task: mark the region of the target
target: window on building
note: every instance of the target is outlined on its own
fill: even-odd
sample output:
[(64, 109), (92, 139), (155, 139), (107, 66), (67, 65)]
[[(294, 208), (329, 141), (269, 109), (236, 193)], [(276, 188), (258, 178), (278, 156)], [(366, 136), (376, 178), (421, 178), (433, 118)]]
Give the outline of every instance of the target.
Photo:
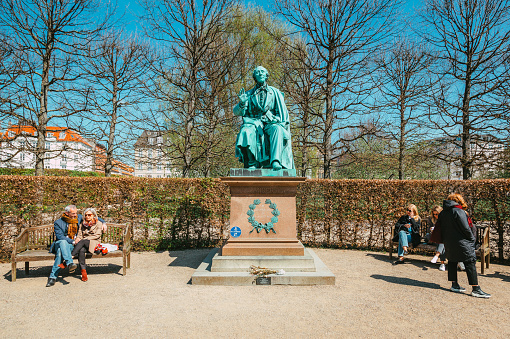
[(147, 166), (147, 170), (152, 170), (152, 164), (149, 163)]
[(63, 162), (67, 161), (67, 155), (64, 153), (62, 153), (61, 157), (62, 155), (62, 161), (65, 161)]
[(21, 149), (25, 148), (25, 141), (20, 141), (20, 147)]
[(25, 153), (20, 153), (20, 159), (21, 161), (25, 161)]
[(141, 170), (143, 169), (143, 167), (142, 163), (139, 163), (138, 165), (138, 169)]
[(158, 178), (161, 178), (161, 175), (157, 175)]
[(67, 168), (66, 164), (61, 164), (61, 169), (66, 169)]
[(75, 153), (74, 158), (77, 162), (79, 157), (78, 155), (79, 154), (76, 154)]
[(143, 155), (142, 149), (139, 149), (138, 152), (138, 156), (140, 159)]
[(45, 149), (50, 150), (51, 149), (50, 142), (45, 142)]
[(161, 158), (162, 154), (162, 151), (160, 150), (158, 150), (157, 153), (158, 158)]
[(48, 164), (46, 164), (45, 167), (45, 169), (50, 169), (50, 165)]
[(152, 158), (152, 150), (149, 149), (147, 152), (148, 156), (148, 158)]
[(157, 139), (157, 143), (160, 144), (164, 143), (163, 142), (163, 138), (162, 137), (158, 137)]
[(66, 132), (60, 132), (59, 135), (59, 139), (65, 139), (66, 135)]
[(154, 138), (149, 138), (149, 144), (152, 145), (154, 144)]
[(152, 178), (152, 175), (149, 175), (146, 177), (151, 178)]
[(159, 162), (157, 165), (157, 170), (161, 170), (162, 168), (162, 166)]

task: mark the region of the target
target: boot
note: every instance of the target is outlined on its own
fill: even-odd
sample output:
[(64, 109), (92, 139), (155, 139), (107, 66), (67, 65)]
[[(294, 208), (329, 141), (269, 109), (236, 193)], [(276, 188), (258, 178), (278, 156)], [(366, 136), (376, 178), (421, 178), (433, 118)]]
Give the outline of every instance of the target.
[(85, 269), (81, 269), (81, 280), (84, 282), (88, 281), (87, 273)]

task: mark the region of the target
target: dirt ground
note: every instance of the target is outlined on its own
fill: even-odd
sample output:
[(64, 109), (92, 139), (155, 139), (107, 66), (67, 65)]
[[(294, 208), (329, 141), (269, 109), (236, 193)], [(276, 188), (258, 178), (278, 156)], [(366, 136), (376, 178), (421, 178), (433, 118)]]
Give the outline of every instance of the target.
[(22, 267), (18, 267), (18, 281), (11, 283), (10, 264), (0, 264), (0, 338), (12, 338), (89, 337), (94, 336), (110, 338), (146, 337), (199, 338), (249, 338), (272, 337), (279, 338), (368, 337), (479, 338), (509, 338), (510, 332), (510, 266), (494, 265), (479, 280), (482, 289), (493, 296), (489, 299), (478, 299), (470, 296), (465, 272), (459, 272), (459, 281), (468, 291), (462, 294), (450, 292), (446, 272), (438, 271), (438, 265), (429, 263), (427, 257), (411, 255), (409, 263), (393, 266), (386, 253), (340, 250), (314, 249), (318, 255), (336, 276), (336, 286), (195, 286), (190, 284), (190, 277), (210, 249), (152, 253), (132, 253), (131, 267), (125, 277), (121, 275), (121, 258), (113, 258), (113, 264), (105, 264), (102, 259), (89, 260), (89, 282), (82, 283), (79, 275), (63, 275), (51, 289), (45, 286), (52, 262), (38, 262), (31, 265), (30, 276), (26, 276)]

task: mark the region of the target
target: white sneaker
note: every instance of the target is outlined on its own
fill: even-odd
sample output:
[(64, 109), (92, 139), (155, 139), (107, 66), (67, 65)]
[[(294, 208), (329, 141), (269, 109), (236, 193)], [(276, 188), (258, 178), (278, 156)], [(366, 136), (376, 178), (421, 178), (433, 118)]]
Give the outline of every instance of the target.
[(445, 271), (445, 264), (441, 264), (439, 267), (440, 272), (441, 271)]
[(431, 260), (430, 262), (435, 264), (437, 262), (438, 258), (437, 256), (434, 256)]

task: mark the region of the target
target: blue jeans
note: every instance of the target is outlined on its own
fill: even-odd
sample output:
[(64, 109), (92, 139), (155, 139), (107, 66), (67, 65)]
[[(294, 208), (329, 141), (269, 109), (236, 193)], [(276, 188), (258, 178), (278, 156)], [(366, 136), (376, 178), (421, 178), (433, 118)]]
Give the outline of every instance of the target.
[(65, 261), (68, 266), (73, 263), (72, 255), (71, 253), (74, 247), (71, 243), (70, 245), (66, 240), (59, 240), (54, 243), (54, 248), (56, 252), (55, 260), (49, 277), (55, 279), (57, 278), (60, 269), (58, 265)]
[(399, 234), (398, 257), (402, 257), (404, 253), (403, 247), (407, 247), (409, 243), (410, 241), (411, 243), (411, 234), (406, 232), (407, 231), (400, 231)]

